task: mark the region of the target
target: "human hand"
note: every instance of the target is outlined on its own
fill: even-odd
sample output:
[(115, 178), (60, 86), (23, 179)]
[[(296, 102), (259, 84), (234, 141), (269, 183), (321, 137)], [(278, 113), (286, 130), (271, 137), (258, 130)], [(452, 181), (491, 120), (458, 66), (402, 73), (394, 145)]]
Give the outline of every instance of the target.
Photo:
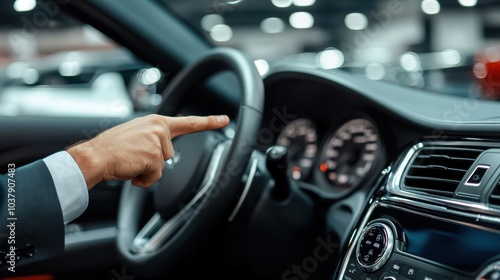
[(198, 117), (194, 116), (180, 117), (168, 117), (157, 115), (149, 115), (144, 117), (138, 118), (107, 130), (91, 140), (70, 147), (67, 151), (73, 157), (80, 168), (86, 181), (89, 190), (101, 181), (110, 180), (132, 180), (133, 185), (141, 187), (149, 187), (161, 177), (165, 161), (174, 155), (174, 150), (171, 142), (173, 138), (186, 134), (225, 127), (229, 122), (229, 118), (225, 116), (218, 116)]

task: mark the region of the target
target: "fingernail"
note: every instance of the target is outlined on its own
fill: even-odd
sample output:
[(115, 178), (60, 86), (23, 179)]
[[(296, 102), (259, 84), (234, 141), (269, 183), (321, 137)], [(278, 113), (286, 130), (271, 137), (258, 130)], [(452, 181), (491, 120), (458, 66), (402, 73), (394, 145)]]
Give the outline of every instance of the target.
[(224, 115), (221, 115), (216, 117), (219, 124), (224, 125), (228, 123), (228, 117)]

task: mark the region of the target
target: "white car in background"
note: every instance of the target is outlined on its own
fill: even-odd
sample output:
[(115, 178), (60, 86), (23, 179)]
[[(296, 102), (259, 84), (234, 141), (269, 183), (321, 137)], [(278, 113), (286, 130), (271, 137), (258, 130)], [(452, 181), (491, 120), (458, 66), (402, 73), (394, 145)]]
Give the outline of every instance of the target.
[(0, 70), (0, 76), (4, 77), (0, 83), (0, 115), (9, 116), (55, 116), (78, 117), (123, 117), (130, 116), (134, 111), (134, 99), (136, 104), (141, 101), (138, 92), (151, 91), (151, 86), (155, 85), (161, 78), (161, 73), (155, 68), (145, 69), (145, 66), (132, 57), (129, 53), (121, 50), (111, 51), (73, 52), (58, 53), (30, 63), (15, 62)]

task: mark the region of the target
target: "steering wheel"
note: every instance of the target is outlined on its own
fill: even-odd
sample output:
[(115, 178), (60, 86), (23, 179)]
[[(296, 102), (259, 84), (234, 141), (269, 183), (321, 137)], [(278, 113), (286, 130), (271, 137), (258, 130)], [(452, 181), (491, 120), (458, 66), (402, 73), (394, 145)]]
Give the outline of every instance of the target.
[(162, 178), (152, 192), (156, 213), (140, 230), (141, 211), (149, 191), (131, 186), (130, 182), (126, 183), (122, 191), (118, 216), (118, 230), (117, 245), (120, 256), (130, 272), (143, 276), (150, 276), (166, 271), (174, 265), (176, 261), (194, 251), (217, 222), (226, 215), (240, 189), (242, 178), (253, 150), (253, 146), (261, 121), (264, 98), (262, 81), (253, 63), (238, 51), (226, 48), (218, 48), (210, 52), (195, 63), (187, 67), (177, 74), (164, 92), (164, 100), (157, 113), (163, 115), (176, 115), (180, 107), (186, 100), (195, 98), (193, 89), (214, 74), (227, 70), (235, 74), (241, 87), (241, 95), (237, 125), (233, 139), (229, 139), (217, 132), (212, 131), (182, 136), (174, 140), (175, 156), (166, 162)]

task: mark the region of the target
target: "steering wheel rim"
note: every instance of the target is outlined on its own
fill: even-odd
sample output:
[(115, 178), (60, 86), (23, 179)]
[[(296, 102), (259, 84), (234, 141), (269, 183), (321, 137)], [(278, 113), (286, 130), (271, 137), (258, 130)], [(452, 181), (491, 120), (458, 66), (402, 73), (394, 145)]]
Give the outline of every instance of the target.
[[(120, 257), (130, 271), (143, 276), (151, 276), (167, 270), (181, 257), (189, 254), (197, 245), (197, 240), (201, 240), (202, 236), (201, 230), (206, 236), (206, 231), (213, 228), (212, 220), (222, 218), (238, 191), (238, 187), (253, 150), (253, 146), (260, 124), (264, 100), (262, 81), (254, 65), (241, 52), (227, 48), (218, 48), (211, 51), (197, 62), (185, 68), (176, 75), (164, 92), (164, 99), (157, 113), (163, 115), (175, 115), (179, 105), (192, 95), (190, 90), (205, 81), (214, 74), (227, 70), (233, 72), (239, 81), (241, 94), (237, 126), (233, 140), (224, 142), (215, 148), (210, 164), (217, 167), (207, 170), (208, 176), (215, 176), (210, 184), (214, 188), (219, 188), (217, 195), (202, 195), (200, 203), (210, 203), (197, 210), (188, 217), (183, 217), (183, 223), (168, 240), (157, 249), (151, 252), (131, 252), (131, 246), (140, 232), (139, 227), (140, 213), (147, 195), (147, 191), (132, 186), (128, 181), (122, 191), (118, 216), (118, 228), (117, 245)], [(223, 176), (228, 175), (225, 184), (220, 184)], [(153, 223), (155, 218), (156, 214), (148, 223)], [(183, 215), (184, 208), (178, 214)], [(166, 222), (171, 222), (175, 217)]]

